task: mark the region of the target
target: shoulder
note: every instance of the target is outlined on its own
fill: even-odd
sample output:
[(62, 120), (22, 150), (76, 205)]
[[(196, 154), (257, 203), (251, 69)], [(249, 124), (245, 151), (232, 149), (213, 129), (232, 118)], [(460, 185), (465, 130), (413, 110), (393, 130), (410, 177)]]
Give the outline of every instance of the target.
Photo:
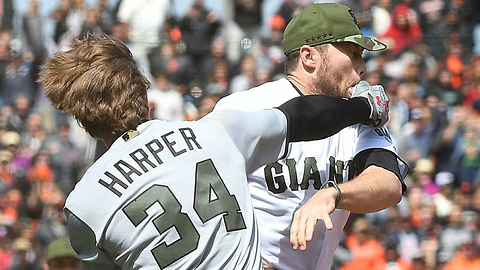
[(242, 118), (242, 116), (245, 116), (245, 112), (239, 111), (240, 110), (231, 109), (225, 108), (227, 109), (217, 110), (212, 112), (207, 115), (203, 118), (196, 122), (199, 123), (206, 123), (213, 128), (218, 128), (219, 125), (223, 126), (226, 122), (227, 123), (233, 122), (234, 123), (238, 122), (238, 118)]
[[(252, 111), (243, 111), (231, 109), (223, 109), (212, 112), (198, 122), (204, 122), (209, 121), (209, 132), (216, 132), (214, 131), (223, 132), (217, 129), (226, 130), (231, 136), (238, 136), (240, 130), (242, 130), (242, 135), (247, 136), (246, 134), (260, 134), (265, 128), (271, 131), (275, 128), (269, 126), (273, 125), (280, 127), (282, 122), (286, 124), (286, 117), (280, 110), (274, 109), (264, 109)], [(248, 126), (248, 129), (244, 128)]]
[(235, 109), (249, 111), (257, 110), (275, 107), (280, 105), (292, 98), (299, 95), (292, 86), (289, 81), (284, 78), (271, 82), (269, 82), (245, 91), (236, 92), (225, 97), (220, 100), (215, 107), (215, 110), (224, 109)]

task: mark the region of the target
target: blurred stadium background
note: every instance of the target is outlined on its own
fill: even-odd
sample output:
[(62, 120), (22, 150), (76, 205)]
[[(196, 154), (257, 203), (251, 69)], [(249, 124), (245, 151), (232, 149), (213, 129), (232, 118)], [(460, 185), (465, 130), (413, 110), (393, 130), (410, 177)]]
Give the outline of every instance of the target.
[[(125, 42), (131, 49), (140, 67), (153, 84), (149, 94), (152, 117), (168, 120), (195, 120), (210, 112), (217, 101), (229, 93), (241, 91), (283, 76), (282, 32), (288, 21), (310, 0), (102, 0), (2, 0), (0, 7), (0, 270), (17, 269), (43, 269), (47, 244), (67, 234), (62, 211), (64, 199), (87, 168), (105, 149), (102, 143), (90, 138), (77, 124), (75, 120), (54, 110), (43, 94), (41, 85), (36, 83), (38, 69), (48, 56), (58, 50), (66, 50), (70, 41), (89, 33), (107, 33)], [(383, 84), (391, 100), (389, 129), (402, 157), (410, 164), (411, 170), (407, 178), (409, 189), (400, 204), (380, 212), (365, 215), (353, 214), (345, 229), (345, 236), (335, 254), (334, 269), (480, 269), (480, 15), (480, 0), (337, 0), (352, 8), (364, 32), (389, 44), (389, 50), (378, 53), (364, 52), (367, 69), (366, 79), (371, 84)]]

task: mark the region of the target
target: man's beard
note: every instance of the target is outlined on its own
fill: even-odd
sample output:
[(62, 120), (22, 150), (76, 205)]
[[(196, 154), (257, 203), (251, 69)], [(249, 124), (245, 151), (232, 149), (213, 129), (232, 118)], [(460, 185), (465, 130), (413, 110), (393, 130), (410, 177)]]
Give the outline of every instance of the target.
[(331, 63), (326, 54), (323, 57), (323, 64), (320, 69), (317, 73), (316, 79), (312, 82), (313, 88), (313, 92), (316, 94), (338, 97), (348, 97), (347, 92), (348, 94), (348, 89), (342, 89), (342, 85), (340, 85), (342, 76), (340, 71)]

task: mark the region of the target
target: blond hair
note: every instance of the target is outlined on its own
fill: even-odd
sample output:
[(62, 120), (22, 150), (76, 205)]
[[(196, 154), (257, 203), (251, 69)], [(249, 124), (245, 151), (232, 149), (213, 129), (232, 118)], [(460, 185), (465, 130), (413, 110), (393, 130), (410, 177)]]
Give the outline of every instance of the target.
[(89, 35), (83, 40), (76, 40), (71, 49), (65, 52), (56, 52), (41, 69), (39, 81), (44, 84), (46, 96), (52, 101), (54, 107), (65, 113), (72, 114), (91, 136), (103, 139), (110, 139), (118, 137), (125, 131), (136, 128), (140, 123), (148, 119), (149, 112), (147, 96), (147, 90), (149, 86), (149, 82), (139, 71), (129, 49), (119, 40), (106, 36)]

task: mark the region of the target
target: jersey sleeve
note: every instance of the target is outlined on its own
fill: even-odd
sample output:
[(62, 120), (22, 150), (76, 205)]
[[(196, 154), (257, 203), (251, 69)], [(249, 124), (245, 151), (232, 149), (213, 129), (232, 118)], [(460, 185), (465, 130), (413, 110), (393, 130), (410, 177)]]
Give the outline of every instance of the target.
[(97, 247), (94, 233), (90, 227), (79, 218), (66, 208), (64, 210), (66, 218), (69, 236), (73, 248), (77, 254), (76, 257), (81, 260), (82, 268), (84, 270), (104, 269), (107, 270), (119, 270), (120, 268), (116, 266), (105, 252)]
[(287, 130), (287, 120), (284, 114), (279, 109), (270, 109), (251, 112), (242, 112), (234, 110), (222, 110), (211, 113), (208, 117), (215, 119), (220, 122), (227, 132), (230, 138), (243, 156), (245, 158), (247, 173), (252, 173), (257, 169), (263, 165), (274, 162), (286, 156), (288, 144), (286, 140)]
[(393, 153), (396, 157), (401, 179), (399, 180), (403, 181), (407, 175), (409, 170), (408, 166), (404, 160), (398, 155), (397, 149), (393, 142), (389, 132), (387, 128), (385, 127), (374, 129), (361, 125), (359, 125), (358, 132), (358, 140), (357, 147), (355, 151), (355, 156), (361, 152), (368, 149), (379, 148), (387, 150)]

